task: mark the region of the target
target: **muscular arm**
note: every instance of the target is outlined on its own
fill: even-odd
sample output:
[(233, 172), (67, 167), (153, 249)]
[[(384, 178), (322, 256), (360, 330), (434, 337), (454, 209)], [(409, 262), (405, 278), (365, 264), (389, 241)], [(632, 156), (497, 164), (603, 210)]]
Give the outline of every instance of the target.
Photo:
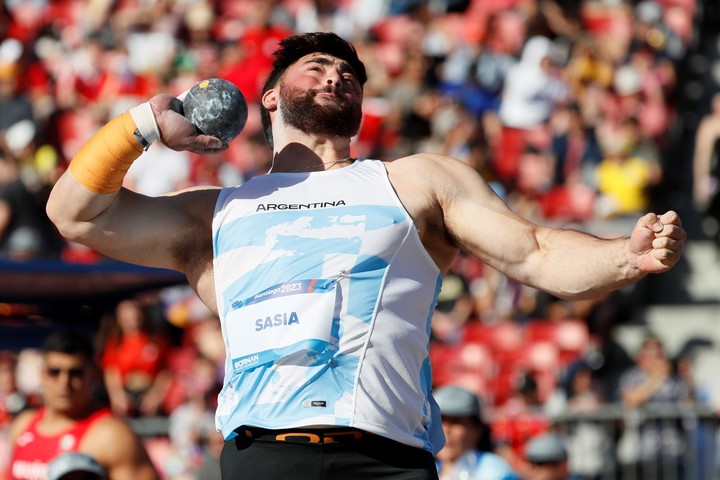
[(131, 430), (129, 426), (119, 419), (114, 417), (109, 417), (90, 428), (79, 448), (82, 452), (92, 456), (107, 470), (109, 480), (156, 480), (160, 478), (139, 437)]
[(112, 258), (140, 265), (175, 269), (182, 271), (186, 270), (183, 259), (176, 254), (179, 246), (190, 247), (194, 239), (188, 234), (194, 229), (200, 234), (202, 217), (211, 217), (202, 213), (202, 206), (212, 209), (217, 194), (217, 190), (202, 190), (186, 191), (171, 195), (158, 197), (147, 197), (123, 188), (114, 194), (97, 194), (90, 191), (77, 181), (71, 172), (67, 170), (53, 188), (47, 207), (48, 214), (65, 238), (85, 245)]
[[(211, 243), (210, 230), (213, 209), (218, 189), (191, 190), (160, 197), (147, 197), (123, 188), (105, 188), (104, 173), (113, 171), (112, 153), (121, 156), (139, 155), (140, 148), (128, 134), (126, 129), (114, 135), (101, 137), (102, 132), (96, 133), (90, 141), (96, 148), (81, 150), (68, 171), (64, 173), (52, 190), (47, 206), (47, 214), (65, 238), (85, 245), (112, 258), (140, 265), (175, 269), (185, 273), (197, 291), (211, 288), (200, 283), (208, 281), (204, 274), (207, 269)], [(204, 153), (224, 150), (215, 138), (197, 134), (193, 125), (178, 112), (177, 99), (168, 95), (158, 95), (150, 101), (158, 125), (161, 139), (169, 148)], [(113, 142), (119, 135), (124, 142)], [(206, 302), (213, 295), (204, 295)], [(73, 164), (82, 166), (73, 169)]]
[(461, 162), (445, 157), (424, 155), (412, 158), (425, 178), (433, 180), (427, 182), (427, 188), (431, 189), (440, 208), (446, 237), (459, 248), (473, 254), (494, 268), (523, 283), (566, 299), (592, 298), (638, 280), (647, 274), (661, 272), (671, 268), (678, 260), (684, 244), (685, 234), (675, 213), (669, 212), (660, 217), (650, 214), (641, 218), (630, 237), (607, 240), (577, 231), (542, 227), (522, 218), (509, 209), (478, 174)]

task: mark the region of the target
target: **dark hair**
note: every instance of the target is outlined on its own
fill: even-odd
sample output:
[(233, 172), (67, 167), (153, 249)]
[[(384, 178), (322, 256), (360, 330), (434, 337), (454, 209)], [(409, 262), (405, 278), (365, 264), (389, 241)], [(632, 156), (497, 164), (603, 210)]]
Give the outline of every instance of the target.
[(494, 441), (492, 437), (492, 429), (490, 425), (482, 419), (474, 417), (472, 417), (475, 422), (480, 430), (480, 434), (477, 443), (475, 444), (475, 448), (483, 452), (495, 452), (495, 445)]
[(95, 358), (95, 350), (92, 342), (83, 332), (72, 330), (61, 330), (50, 334), (44, 340), (41, 348), (44, 354), (52, 352), (73, 355), (81, 355), (90, 362), (94, 362)]
[[(313, 53), (325, 53), (341, 59), (347, 61), (361, 85), (365, 84), (367, 77), (365, 66), (359, 58), (353, 45), (332, 32), (313, 32), (288, 37), (280, 41), (278, 49), (274, 53), (273, 68), (262, 88), (261, 95), (275, 87), (280, 78), (287, 69), (298, 60), (306, 55)], [(269, 111), (260, 104), (262, 124), (266, 139), (269, 145), (273, 148), (273, 142)]]

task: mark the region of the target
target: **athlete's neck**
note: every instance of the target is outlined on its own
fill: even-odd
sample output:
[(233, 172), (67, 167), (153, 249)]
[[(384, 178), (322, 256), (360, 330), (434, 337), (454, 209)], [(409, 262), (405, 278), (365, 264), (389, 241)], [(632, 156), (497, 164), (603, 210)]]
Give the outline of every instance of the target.
[(309, 172), (326, 170), (344, 167), (352, 163), (348, 138), (341, 141), (318, 141), (313, 143), (289, 142), (274, 152), (273, 163), (269, 173)]

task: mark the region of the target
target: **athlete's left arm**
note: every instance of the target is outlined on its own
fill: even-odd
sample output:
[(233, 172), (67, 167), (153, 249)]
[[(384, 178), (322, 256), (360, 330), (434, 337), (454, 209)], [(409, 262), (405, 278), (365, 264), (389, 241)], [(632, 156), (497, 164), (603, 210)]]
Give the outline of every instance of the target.
[(671, 268), (679, 261), (686, 236), (678, 215), (671, 211), (659, 215), (649, 213), (639, 218), (630, 236), (613, 239), (603, 239), (578, 231), (544, 227), (519, 217), (499, 198), (479, 174), (462, 162), (446, 157), (434, 155), (421, 155), (415, 159), (432, 190), (443, 216), (444, 234), (458, 247), (476, 256), (498, 270), (526, 284), (565, 299), (592, 298), (637, 281), (650, 273), (661, 273)]
[(28, 409), (23, 411), (14, 418), (10, 426), (7, 437), (8, 441), (9, 449), (7, 457), (10, 461), (7, 467), (7, 471), (0, 471), (0, 479), (4, 475), (9, 479), (13, 478), (12, 471), (12, 463), (15, 453), (17, 441), (20, 435), (26, 431), (34, 415), (36, 415), (37, 411), (33, 409)]
[(159, 480), (160, 477), (142, 443), (140, 438), (125, 422), (114, 416), (108, 416), (91, 427), (83, 439), (80, 450), (94, 457), (107, 471), (109, 480)]

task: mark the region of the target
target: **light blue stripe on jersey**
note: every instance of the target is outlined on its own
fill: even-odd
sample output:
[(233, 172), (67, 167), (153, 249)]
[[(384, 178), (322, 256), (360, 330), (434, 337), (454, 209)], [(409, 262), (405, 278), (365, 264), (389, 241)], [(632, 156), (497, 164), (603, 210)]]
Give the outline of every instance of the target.
[[(428, 405), (424, 408), (424, 413), (430, 420), (427, 430), (422, 432), (417, 432), (414, 436), (425, 443), (424, 449), (435, 452), (439, 451), (444, 445), (444, 433), (442, 429), (440, 408), (432, 396), (432, 368), (429, 355), (423, 363), (421, 369), (421, 387), (423, 391), (427, 392), (427, 396), (430, 401)], [(429, 309), (426, 324), (426, 332), (429, 340), (431, 337), (431, 322), (434, 312), (435, 300)], [(438, 298), (442, 285), (443, 278), (442, 275), (437, 275), (434, 293), (434, 300)], [(443, 445), (432, 445), (432, 441), (439, 442), (438, 438), (443, 440)], [(430, 347), (428, 339), (428, 352)]]
[[(361, 235), (369, 231), (376, 230), (401, 222), (404, 218), (404, 212), (395, 206), (379, 206), (363, 207), (349, 206), (321, 210), (287, 211), (253, 215), (230, 222), (222, 227), (215, 235), (217, 258), (232, 250), (265, 245), (268, 252), (287, 252), (282, 256), (268, 259), (252, 258), (258, 264), (253, 270), (238, 278), (223, 291), (223, 311), (227, 312), (232, 302), (254, 294), (274, 284), (299, 279), (290, 273), (298, 272), (305, 278), (318, 278), (326, 274), (323, 262), (317, 260), (333, 254), (360, 255)], [(255, 240), (244, 232), (264, 232), (273, 231), (280, 225), (290, 225), (300, 219), (305, 225), (304, 232), (317, 231), (327, 231), (335, 226), (363, 228), (359, 235), (325, 238), (278, 234), (269, 239), (265, 236), (259, 236), (263, 241)], [(359, 257), (350, 274), (354, 276), (386, 266), (388, 262), (377, 257)], [(354, 229), (341, 228), (337, 230), (351, 233)], [(258, 279), (263, 279), (263, 283), (258, 283)]]

